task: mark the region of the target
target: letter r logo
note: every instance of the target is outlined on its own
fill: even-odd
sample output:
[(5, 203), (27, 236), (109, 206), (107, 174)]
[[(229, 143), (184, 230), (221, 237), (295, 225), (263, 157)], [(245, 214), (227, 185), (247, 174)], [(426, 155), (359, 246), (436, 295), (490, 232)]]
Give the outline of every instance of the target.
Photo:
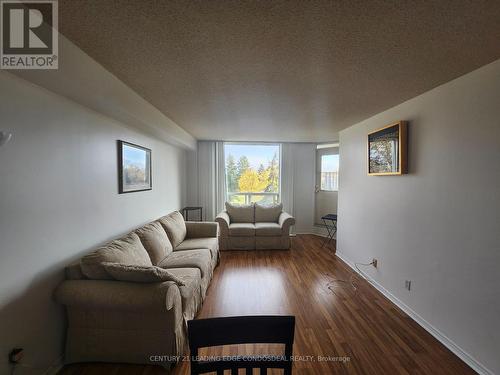
[(2, 55), (12, 54), (19, 55), (52, 55), (54, 52), (53, 48), (54, 42), (54, 7), (55, 3), (51, 1), (37, 2), (32, 2), (2, 1), (1, 4), (2, 15), (1, 19), (2, 23)]

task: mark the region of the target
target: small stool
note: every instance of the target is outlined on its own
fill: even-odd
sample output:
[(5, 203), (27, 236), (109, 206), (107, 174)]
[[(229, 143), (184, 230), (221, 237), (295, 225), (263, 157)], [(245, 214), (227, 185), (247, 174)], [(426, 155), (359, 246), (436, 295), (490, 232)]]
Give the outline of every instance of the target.
[(199, 211), (198, 220), (195, 219), (194, 221), (203, 221), (203, 208), (198, 206), (194, 207), (188, 207), (190, 206), (186, 207), (185, 207), (182, 209), (184, 218), (186, 221), (189, 221), (189, 212), (192, 211)]
[(337, 231), (337, 215), (335, 214), (327, 214), (321, 218), (326, 228), (328, 233), (322, 245), (322, 247), (326, 244), (328, 244), (334, 237)]

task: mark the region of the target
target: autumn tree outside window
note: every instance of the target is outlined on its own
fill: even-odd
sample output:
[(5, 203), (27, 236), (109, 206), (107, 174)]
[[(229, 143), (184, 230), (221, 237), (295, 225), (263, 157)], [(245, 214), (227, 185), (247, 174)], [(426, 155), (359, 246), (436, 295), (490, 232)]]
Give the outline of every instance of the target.
[(280, 202), (280, 164), (281, 150), (279, 144), (225, 143), (224, 147), (225, 159), (225, 167), (227, 194), (228, 201), (239, 204), (248, 204), (254, 202), (259, 202), (268, 204)]

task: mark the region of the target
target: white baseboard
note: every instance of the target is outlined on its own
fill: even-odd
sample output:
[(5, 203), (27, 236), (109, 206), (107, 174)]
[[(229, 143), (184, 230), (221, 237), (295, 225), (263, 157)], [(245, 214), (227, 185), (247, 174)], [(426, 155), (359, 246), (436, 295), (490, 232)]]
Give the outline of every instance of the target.
[[(313, 226), (310, 231), (308, 231), (296, 232), (295, 235), (314, 235), (322, 237), (327, 237), (326, 233), (323, 233), (322, 229), (324, 229), (321, 227)], [(337, 236), (333, 237), (336, 238), (336, 237)]]
[[(494, 373), (482, 364), (476, 360), (469, 354), (450, 339), (444, 334), (424, 319), (417, 313), (400, 300), (376, 281), (372, 279), (367, 279), (367, 281), (392, 302), (402, 310), (416, 322), (439, 341), (474, 370), (481, 375), (494, 375)], [(356, 269), (353, 262), (337, 249), (336, 256), (338, 257), (352, 269), (356, 273), (360, 274)]]
[(293, 236), (302, 235), (316, 235), (321, 237), (325, 237), (327, 236), (310, 231), (312, 232), (298, 232), (292, 235), (295, 235)]

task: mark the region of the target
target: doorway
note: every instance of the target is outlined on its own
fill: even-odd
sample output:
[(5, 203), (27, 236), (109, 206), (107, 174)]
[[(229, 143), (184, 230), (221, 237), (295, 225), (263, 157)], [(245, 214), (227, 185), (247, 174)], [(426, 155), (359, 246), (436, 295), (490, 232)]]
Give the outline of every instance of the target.
[(339, 144), (318, 144), (316, 151), (316, 171), (315, 204), (315, 224), (323, 226), (324, 224), (320, 218), (327, 214), (337, 214), (338, 191), (339, 181)]

